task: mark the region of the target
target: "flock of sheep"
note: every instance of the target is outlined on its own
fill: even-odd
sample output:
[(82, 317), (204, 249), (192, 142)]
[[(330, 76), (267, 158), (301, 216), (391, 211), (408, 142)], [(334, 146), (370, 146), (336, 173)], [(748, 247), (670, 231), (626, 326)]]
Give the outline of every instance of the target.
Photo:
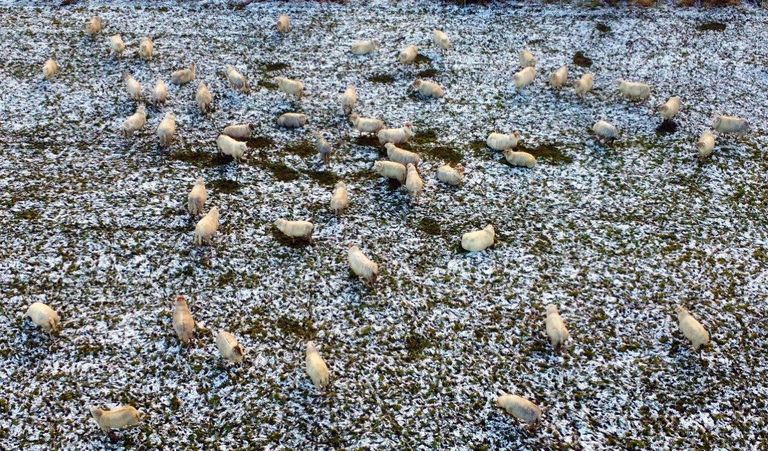
[[(341, 111), (360, 133), (375, 134), (386, 150), (388, 160), (376, 161), (372, 169), (383, 176), (400, 181), (411, 196), (418, 196), (425, 186), (418, 169), (420, 154), (396, 146), (407, 142), (416, 132), (409, 122), (398, 128), (385, 128), (384, 122), (376, 118), (362, 117), (355, 113), (357, 94), (355, 86), (349, 86), (339, 98)], [(194, 244), (211, 243), (219, 225), (219, 208), (214, 206), (203, 216), (207, 195), (204, 179), (199, 177), (188, 196), (187, 209), (195, 217), (202, 215), (194, 230)], [(537, 160), (531, 154), (514, 150), (520, 138), (518, 132), (507, 134), (493, 132), (485, 140), (489, 148), (501, 151), (510, 165), (531, 168), (535, 166)], [(127, 405), (107, 410), (96, 407), (90, 409), (94, 419), (105, 432), (138, 424), (143, 415), (132, 406)], [(234, 124), (226, 127), (216, 140), (219, 151), (239, 161), (244, 158), (247, 143), (237, 140), (250, 138), (253, 124)], [(533, 427), (540, 421), (542, 409), (521, 396), (505, 394), (496, 399), (496, 404)], [(680, 329), (696, 351), (709, 342), (709, 332), (684, 308), (679, 305), (676, 309)], [(173, 327), (182, 344), (188, 344), (194, 337), (195, 323), (184, 296), (178, 296), (173, 311)], [(306, 346), (306, 372), (316, 387), (321, 390), (330, 383), (328, 366), (311, 341)], [(374, 285), (380, 268), (356, 246), (348, 248), (348, 262), (352, 271), (369, 285)], [(569, 333), (555, 305), (547, 305), (545, 322), (546, 332), (556, 351), (568, 340)], [(25, 315), (46, 332), (56, 332), (60, 327), (59, 315), (46, 304), (36, 302), (28, 307)], [(495, 230), (491, 224), (482, 229), (465, 233), (461, 238), (461, 247), (470, 252), (482, 251), (494, 244)], [(244, 359), (245, 351), (233, 334), (222, 330), (217, 335), (215, 341), (221, 356), (229, 362), (238, 363)], [(536, 58), (526, 49), (519, 54), (521, 70), (513, 76), (516, 89), (522, 89), (533, 82), (536, 76)], [(277, 229), (291, 239), (311, 239), (314, 226), (311, 222), (279, 219), (274, 223)], [(749, 129), (749, 123), (741, 118), (721, 115), (715, 117), (712, 128), (722, 134), (745, 134)], [(618, 86), (620, 93), (630, 100), (646, 100), (650, 95), (650, 85), (620, 80)], [(161, 146), (170, 146), (176, 133), (175, 114), (168, 111), (156, 131)], [(123, 135), (129, 137), (146, 126), (146, 108), (140, 103), (135, 113), (126, 119), (122, 126)], [(442, 183), (459, 186), (463, 181), (463, 167), (445, 164), (438, 168), (436, 176)], [(339, 215), (350, 203), (345, 182), (339, 181), (331, 193), (330, 208)], [(436, 83), (417, 79), (410, 87), (421, 96), (438, 98), (444, 96), (444, 89)], [(300, 100), (304, 89), (303, 82), (276, 76), (277, 89)], [(619, 130), (609, 122), (600, 120), (591, 128), (601, 141), (608, 143), (619, 137)], [(232, 88), (242, 92), (249, 92), (248, 79), (232, 66), (226, 64), (225, 73)], [(307, 115), (297, 113), (285, 113), (278, 118), (277, 125), (289, 128), (300, 128), (308, 123)], [(210, 110), (214, 98), (205, 83), (199, 82), (195, 101), (204, 114)], [(696, 144), (700, 159), (712, 154), (715, 144), (715, 134), (708, 130), (703, 133)], [(658, 108), (663, 120), (672, 120), (681, 109), (680, 97), (672, 97)], [(192, 66), (171, 73), (171, 83), (183, 85), (196, 79), (196, 66)], [(575, 93), (580, 96), (588, 94), (594, 86), (594, 74), (587, 73), (574, 82)], [(123, 77), (128, 94), (136, 101), (142, 100), (142, 85), (127, 72)], [(333, 149), (321, 133), (314, 132), (317, 151), (325, 163), (329, 162)], [(562, 66), (551, 75), (549, 83), (555, 90), (564, 87), (568, 80), (568, 66)], [(168, 96), (167, 85), (159, 78), (151, 92), (151, 100), (158, 104), (164, 103)], [(378, 42), (368, 40), (353, 42), (350, 52), (360, 55), (376, 51)], [(433, 30), (431, 39), (443, 52), (451, 49), (451, 41), (443, 31)], [(400, 63), (409, 64), (416, 60), (419, 51), (415, 45), (410, 45), (399, 52)], [(48, 59), (43, 66), (43, 77), (49, 80), (56, 76), (61, 66), (53, 59)], [(85, 26), (86, 33), (93, 37), (102, 32), (103, 21), (95, 15)], [(117, 34), (109, 38), (109, 47), (118, 58), (126, 48), (121, 36)], [(140, 42), (139, 56), (145, 60), (153, 57), (153, 41), (147, 37)], [(281, 15), (277, 22), (278, 33), (288, 33), (292, 27), (288, 15)]]

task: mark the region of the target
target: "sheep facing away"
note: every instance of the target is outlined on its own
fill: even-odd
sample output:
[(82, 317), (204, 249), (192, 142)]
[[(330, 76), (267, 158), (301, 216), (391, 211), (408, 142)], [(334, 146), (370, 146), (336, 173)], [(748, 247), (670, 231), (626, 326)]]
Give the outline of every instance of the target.
[(339, 100), (343, 114), (347, 116), (351, 115), (353, 112), (357, 102), (357, 95), (355, 86), (349, 85), (344, 92), (339, 96)]
[(174, 305), (172, 320), (173, 327), (180, 341), (184, 344), (188, 344), (194, 338), (195, 326), (195, 322), (190, 312), (185, 296), (177, 296)]
[(354, 274), (365, 281), (369, 285), (373, 285), (378, 277), (379, 269), (378, 265), (363, 254), (359, 247), (353, 245), (348, 248), (348, 262), (350, 267)]
[(286, 236), (292, 239), (296, 239), (297, 238), (310, 241), (311, 242), (312, 233), (314, 229), (314, 224), (308, 221), (293, 221), (282, 219), (277, 219), (274, 224), (276, 228)]
[(172, 112), (168, 112), (163, 119), (159, 125), (157, 129), (157, 135), (161, 146), (165, 147), (169, 146), (172, 142), (174, 138), (176, 131), (176, 115)]
[(54, 333), (58, 331), (60, 327), (60, 318), (57, 312), (47, 305), (39, 302), (36, 302), (31, 304), (25, 312), (24, 316), (29, 318), (36, 325), (48, 333)]
[(535, 429), (541, 419), (542, 413), (542, 409), (532, 402), (518, 395), (513, 395), (505, 394), (496, 398), (496, 405), (502, 408), (516, 418), (528, 424), (530, 429)]
[(546, 318), (545, 320), (546, 332), (550, 340), (551, 344), (556, 351), (559, 351), (569, 337), (569, 333), (558, 311), (557, 307), (553, 304), (546, 305)]
[(494, 244), (495, 238), (495, 230), (493, 226), (489, 224), (484, 229), (468, 232), (463, 234), (461, 240), (461, 245), (464, 250), (471, 252), (477, 252), (482, 251)]
[(214, 236), (219, 226), (219, 220), (220, 216), (218, 207), (214, 207), (196, 224), (194, 235), (194, 244), (201, 245), (204, 243), (211, 244)]
[(447, 51), (452, 48), (452, 44), (446, 33), (436, 29), (432, 31), (432, 39), (435, 44), (440, 48), (443, 53)]
[(166, 102), (168, 97), (168, 92), (167, 87), (165, 83), (162, 79), (158, 79), (155, 84), (153, 88), (151, 93), (152, 101), (156, 104), (161, 104)]
[(406, 122), (403, 127), (397, 128), (382, 129), (377, 132), (377, 136), (379, 140), (380, 144), (390, 143), (395, 144), (401, 144), (405, 143), (414, 136), (415, 130), (410, 122)]
[(232, 157), (237, 163), (244, 158), (245, 151), (247, 150), (247, 144), (244, 142), (238, 141), (226, 135), (222, 134), (217, 137), (216, 143), (218, 148), (221, 153)]
[(142, 86), (133, 76), (126, 72), (122, 77), (124, 81), (126, 86), (126, 90), (132, 100), (141, 100), (142, 90)]
[(289, 16), (285, 14), (281, 14), (278, 18), (277, 23), (277, 31), (281, 34), (285, 34), (290, 31), (291, 25)]
[(212, 110), (213, 97), (206, 84), (201, 81), (198, 86), (196, 94), (196, 102), (202, 113), (206, 114)]
[(321, 389), (327, 386), (330, 380), (329, 370), (325, 361), (319, 353), (316, 347), (312, 341), (309, 341), (306, 346), (305, 370), (314, 385), (317, 389)]
[(117, 34), (110, 37), (110, 42), (109, 44), (111, 52), (116, 56), (119, 57), (121, 56), (125, 49), (125, 44), (119, 34)]
[(702, 134), (696, 144), (698, 152), (698, 157), (702, 160), (708, 158), (713, 152), (715, 144), (715, 135), (709, 130), (705, 130)]
[(56, 76), (60, 70), (60, 66), (56, 60), (50, 57), (43, 65), (43, 76), (45, 80), (49, 80)]
[(207, 193), (205, 183), (203, 178), (199, 177), (188, 195), (187, 209), (190, 214), (194, 216), (202, 215), (204, 205), (207, 199)]
[(690, 314), (688, 310), (681, 306), (677, 306), (675, 309), (678, 319), (680, 330), (691, 343), (694, 351), (698, 351), (709, 343), (710, 339), (709, 334), (699, 321), (698, 321)]
[(330, 203), (330, 207), (333, 212), (338, 215), (347, 208), (349, 203), (349, 196), (346, 184), (342, 181), (338, 181), (335, 186), (333, 190)]
[(140, 44), (139, 53), (140, 58), (147, 60), (152, 60), (154, 51), (154, 43), (150, 37), (146, 37), (141, 40)]
[(419, 195), (423, 191), (424, 187), (424, 183), (417, 170), (413, 163), (409, 163), (406, 167), (406, 176), (405, 187), (409, 194), (414, 197)]
[(85, 29), (86, 33), (92, 38), (103, 30), (103, 23), (102, 19), (98, 16), (92, 16), (86, 24)]
[(558, 89), (563, 87), (567, 83), (568, 75), (568, 65), (563, 65), (552, 74), (550, 78), (550, 84), (553, 88)]

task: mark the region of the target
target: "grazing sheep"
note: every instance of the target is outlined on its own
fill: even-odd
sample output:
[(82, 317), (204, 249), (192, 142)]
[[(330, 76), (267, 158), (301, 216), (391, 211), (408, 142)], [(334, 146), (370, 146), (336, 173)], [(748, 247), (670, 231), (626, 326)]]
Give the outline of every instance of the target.
[(374, 134), (378, 132), (383, 129), (384, 125), (383, 121), (373, 118), (361, 117), (356, 113), (352, 113), (349, 118), (355, 129), (356, 129), (362, 133)]
[(647, 99), (650, 95), (650, 87), (648, 84), (637, 82), (631, 82), (623, 80), (618, 80), (619, 88), (619, 92), (627, 98), (631, 100), (643, 100)]
[(378, 48), (378, 42), (371, 40), (359, 40), (352, 43), (350, 49), (353, 54), (358, 55), (364, 55), (372, 52)]
[(563, 87), (567, 83), (568, 75), (568, 69), (567, 65), (563, 65), (552, 74), (550, 78), (550, 84), (553, 88), (558, 89)]
[(407, 173), (406, 166), (400, 163), (382, 160), (375, 162), (373, 167), (374, 171), (385, 177), (394, 179), (400, 182), (401, 184), (405, 182)]
[(444, 52), (450, 49), (452, 46), (451, 42), (447, 35), (442, 31), (436, 29), (432, 31), (432, 39), (435, 44)]
[(170, 145), (174, 138), (176, 131), (176, 118), (174, 112), (167, 112), (157, 129), (157, 133), (159, 140), (160, 145), (166, 147)]
[(714, 117), (713, 128), (720, 133), (726, 134), (745, 135), (750, 129), (750, 125), (748, 121), (740, 117), (723, 115), (718, 115)]
[(233, 157), (236, 162), (238, 162), (242, 159), (247, 148), (247, 144), (244, 142), (238, 141), (224, 134), (220, 134), (217, 138), (216, 143), (221, 153)]
[(529, 427), (534, 428), (539, 422), (543, 411), (535, 404), (521, 396), (505, 394), (496, 398), (496, 405), (504, 409), (516, 418), (530, 425)]
[(325, 387), (329, 384), (329, 371), (325, 361), (320, 355), (317, 349), (312, 341), (309, 341), (306, 346), (306, 372), (317, 389), (321, 389)]
[(312, 132), (315, 139), (315, 143), (316, 149), (320, 155), (323, 161), (326, 165), (330, 164), (330, 159), (333, 149), (331, 145), (325, 138), (321, 132)]
[(418, 165), (420, 161), (420, 154), (396, 147), (393, 143), (386, 143), (384, 146), (387, 152), (387, 157), (392, 161), (400, 163), (405, 165), (410, 164)]
[(196, 100), (197, 104), (200, 109), (204, 114), (210, 111), (212, 108), (213, 97), (211, 93), (205, 83), (201, 81), (198, 86), (196, 94)]
[(303, 82), (298, 80), (290, 79), (281, 76), (279, 77), (275, 77), (274, 80), (278, 85), (278, 89), (282, 92), (286, 94), (301, 98), (303, 94), (304, 86)]
[(494, 244), (495, 236), (495, 230), (493, 226), (489, 224), (484, 229), (465, 233), (462, 235), (461, 242), (462, 248), (470, 252), (475, 252), (482, 251)]
[(576, 95), (583, 96), (592, 90), (594, 85), (594, 75), (590, 73), (587, 73), (582, 75), (579, 79), (574, 82), (575, 89)]
[(389, 143), (398, 144), (406, 143), (412, 136), (413, 138), (415, 132), (411, 123), (406, 122), (403, 127), (398, 128), (382, 129), (377, 132), (377, 136), (381, 144)]
[(344, 93), (339, 96), (339, 102), (340, 102), (343, 114), (349, 116), (353, 112), (357, 102), (357, 98), (356, 89), (354, 85), (349, 85), (344, 92)]
[(416, 196), (422, 192), (424, 188), (424, 183), (413, 163), (409, 163), (406, 168), (406, 178), (405, 187), (409, 194), (413, 196)]
[(124, 122), (122, 128), (123, 135), (126, 137), (132, 136), (134, 132), (139, 130), (145, 126), (146, 122), (147, 115), (145, 106), (142, 104), (140, 104), (137, 109), (135, 113), (127, 118)]
[(86, 34), (93, 38), (96, 35), (102, 31), (103, 25), (102, 19), (98, 16), (92, 16), (86, 24), (85, 28)]
[(299, 113), (284, 113), (278, 118), (277, 123), (280, 126), (287, 128), (299, 128), (305, 126), (308, 120), (307, 116), (303, 114)]
[(354, 274), (363, 279), (367, 284), (372, 285), (374, 284), (378, 276), (379, 268), (377, 264), (364, 255), (358, 247), (353, 245), (348, 248), (348, 262), (350, 267)]
[(187, 344), (194, 338), (195, 326), (195, 322), (190, 311), (186, 300), (184, 296), (177, 296), (174, 306), (172, 317), (172, 321), (173, 327), (179, 339), (183, 344)]
[(447, 164), (445, 164), (438, 167), (437, 172), (437, 176), (438, 180), (444, 183), (455, 186), (461, 185), (463, 183), (464, 175), (463, 173), (464, 169), (460, 164), (455, 168), (454, 168)]
[(550, 339), (551, 343), (555, 350), (559, 350), (569, 337), (569, 333), (558, 311), (557, 307), (553, 304), (546, 305), (546, 317), (545, 322), (547, 335)]
[(110, 37), (110, 49), (116, 56), (120, 57), (125, 49), (125, 45), (120, 35), (117, 34)]
[(698, 351), (702, 346), (706, 346), (709, 342), (710, 338), (709, 334), (705, 328), (682, 306), (678, 306), (674, 309), (677, 314), (680, 329), (684, 335), (692, 344), (694, 351)]
[(204, 205), (207, 199), (207, 191), (203, 177), (199, 177), (188, 195), (187, 209), (191, 215), (196, 216), (202, 214)]
[(306, 221), (291, 221), (283, 219), (277, 219), (274, 223), (277, 229), (289, 238), (297, 238), (306, 239), (310, 241), (314, 227), (313, 223)]
[(403, 64), (409, 64), (414, 62), (417, 58), (418, 54), (418, 48), (414, 45), (409, 45), (400, 51), (399, 56), (399, 61)]
[(344, 210), (348, 207), (349, 201), (349, 197), (347, 188), (346, 184), (342, 181), (338, 181), (336, 184), (331, 196), (330, 206), (331, 210), (338, 215)]
[(165, 103), (167, 101), (168, 93), (167, 87), (163, 80), (158, 79), (155, 84), (152, 91), (152, 99), (154, 103), (159, 104)]
[(196, 75), (196, 64), (192, 63), (188, 68), (182, 69), (175, 71), (171, 74), (172, 83), (179, 85), (183, 85), (195, 79)]
[(31, 304), (23, 315), (30, 318), (32, 322), (48, 333), (55, 332), (60, 328), (60, 318), (56, 311), (55, 311), (47, 305), (39, 302), (36, 302)]
[(53, 58), (49, 58), (44, 64), (42, 69), (44, 77), (44, 79), (48, 80), (52, 79), (56, 75), (57, 75), (60, 69), (60, 65)]
[(279, 33), (284, 34), (285, 34), (290, 30), (291, 26), (290, 20), (289, 16), (285, 14), (281, 14), (278, 18), (277, 23), (277, 29)]
[(152, 60), (154, 47), (153, 41), (150, 37), (146, 37), (141, 40), (140, 44), (139, 53), (140, 57), (145, 60)]
[(142, 91), (142, 87), (140, 83), (132, 76), (126, 72), (122, 77), (125, 83), (127, 92), (132, 99), (137, 101), (141, 99)]
[(219, 226), (219, 211), (218, 207), (213, 207), (197, 224), (195, 228), (194, 239), (194, 244), (201, 245), (204, 243), (211, 244), (214, 236)]
[(529, 66), (514, 74), (514, 80), (515, 86), (518, 90), (523, 88), (531, 84), (534, 80), (536, 73), (535, 68)]
[(234, 335), (226, 331), (221, 330), (217, 335), (215, 341), (220, 354), (227, 361), (234, 363), (239, 363), (243, 361), (245, 352), (243, 347), (238, 342)]
[(238, 71), (233, 65), (227, 64), (225, 67), (226, 75), (231, 87), (236, 90), (246, 93), (250, 91), (249, 84), (247, 78)]
[(444, 89), (438, 84), (433, 82), (417, 79), (411, 85), (411, 89), (415, 90), (421, 96), (425, 97), (442, 98), (445, 94)]
[(233, 138), (238, 138), (245, 139), (250, 138), (255, 127), (254, 124), (248, 123), (246, 124), (238, 124), (230, 125), (224, 128), (222, 133)]
[(520, 151), (515, 151), (511, 149), (506, 149), (503, 153), (506, 160), (510, 165), (515, 166), (530, 168), (535, 167), (536, 163), (536, 158), (529, 153)]
[(700, 137), (696, 145), (698, 152), (699, 158), (703, 160), (711, 155), (713, 151), (715, 144), (715, 136), (710, 130), (706, 130)]
[(537, 63), (537, 60), (531, 52), (527, 50), (521, 50), (519, 53), (519, 61), (520, 67), (526, 68), (527, 67), (535, 67)]
[(671, 120), (679, 111), (681, 107), (681, 100), (679, 96), (674, 96), (669, 98), (667, 102), (659, 106), (659, 110), (661, 115), (664, 120)]
[(105, 410), (95, 406), (90, 408), (90, 413), (103, 432), (110, 433), (114, 429), (119, 429), (128, 427), (138, 425), (141, 420), (143, 415), (130, 405), (125, 405), (111, 409)]
[(619, 135), (618, 129), (612, 124), (608, 122), (603, 120), (599, 120), (594, 124), (592, 128), (593, 132), (597, 135), (600, 140), (607, 141), (611, 141), (617, 139)]
[(491, 132), (487, 138), (486, 142), (487, 146), (495, 150), (503, 151), (509, 149), (516, 147), (520, 139), (520, 134), (521, 133), (517, 132), (506, 134)]

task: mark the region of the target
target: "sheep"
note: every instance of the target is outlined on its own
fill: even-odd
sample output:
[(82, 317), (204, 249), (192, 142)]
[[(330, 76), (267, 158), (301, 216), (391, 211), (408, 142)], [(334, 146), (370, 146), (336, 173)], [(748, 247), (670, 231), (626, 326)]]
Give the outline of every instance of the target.
[(98, 16), (92, 16), (86, 24), (85, 29), (86, 33), (92, 38), (96, 35), (102, 31), (103, 25), (102, 19)]
[(520, 132), (515, 132), (508, 134), (492, 132), (487, 138), (486, 143), (489, 148), (496, 150), (503, 151), (509, 149), (515, 148), (520, 140)]
[(568, 75), (568, 65), (563, 65), (552, 74), (550, 78), (550, 84), (553, 88), (558, 89), (563, 87), (567, 83)]
[(536, 163), (536, 158), (529, 153), (520, 151), (515, 151), (511, 149), (506, 149), (503, 153), (506, 160), (510, 165), (515, 166), (522, 167), (531, 168), (535, 167)]
[(313, 132), (312, 134), (315, 139), (315, 146), (323, 161), (326, 165), (330, 164), (330, 159), (333, 149), (331, 145), (325, 138), (321, 132)]
[(210, 111), (212, 108), (213, 97), (211, 93), (205, 83), (201, 81), (198, 86), (196, 94), (196, 100), (197, 104), (200, 109), (204, 114)]
[(140, 44), (139, 53), (140, 57), (145, 60), (152, 60), (153, 56), (154, 46), (152, 39), (150, 37), (146, 37), (141, 40)]
[(451, 42), (447, 35), (442, 31), (436, 29), (432, 31), (432, 39), (435, 44), (444, 52), (449, 50), (452, 46)]
[(308, 120), (307, 116), (305, 114), (297, 113), (283, 113), (277, 120), (277, 125), (287, 128), (299, 128), (305, 126)]
[(683, 306), (678, 306), (674, 309), (677, 314), (680, 329), (684, 335), (692, 344), (693, 350), (696, 351), (700, 350), (702, 346), (706, 346), (710, 340), (709, 334), (699, 321), (697, 321)]
[(187, 210), (191, 215), (196, 216), (202, 214), (204, 205), (207, 199), (207, 191), (203, 177), (199, 177), (188, 195)]
[(132, 76), (129, 73), (125, 72), (122, 77), (125, 83), (127, 92), (132, 99), (137, 101), (141, 99), (142, 91), (142, 87), (140, 83)]
[(414, 45), (409, 45), (400, 51), (399, 55), (399, 59), (400, 63), (405, 64), (409, 64), (414, 62), (417, 58), (418, 54), (418, 48)]
[(312, 341), (308, 341), (306, 347), (306, 364), (305, 369), (312, 382), (317, 389), (321, 389), (325, 387), (329, 384), (329, 371), (326, 363), (319, 353), (316, 347)]
[(671, 120), (679, 111), (681, 107), (681, 100), (679, 96), (674, 96), (669, 98), (666, 102), (658, 107), (659, 112), (664, 120)]
[(42, 69), (44, 78), (45, 80), (49, 80), (56, 76), (60, 70), (60, 66), (57, 61), (50, 57), (44, 64)]
[(202, 245), (204, 242), (210, 244), (219, 226), (219, 211), (218, 207), (213, 207), (203, 218), (199, 220), (195, 228), (194, 237), (194, 245)]
[(290, 30), (291, 26), (290, 20), (289, 16), (285, 14), (281, 14), (278, 18), (277, 23), (277, 29), (279, 33), (284, 34), (285, 34)]
[(519, 61), (520, 67), (526, 68), (527, 67), (535, 67), (537, 63), (537, 60), (531, 52), (527, 50), (521, 50), (519, 53)]
[(355, 275), (363, 279), (368, 285), (373, 285), (378, 277), (379, 269), (378, 265), (363, 254), (359, 247), (353, 245), (348, 248), (348, 262), (351, 269)]
[(298, 80), (290, 79), (280, 76), (273, 79), (277, 83), (279, 91), (289, 95), (301, 98), (303, 94), (304, 86), (303, 82)]
[(227, 64), (225, 67), (226, 75), (231, 87), (236, 90), (241, 92), (248, 93), (250, 89), (249, 84), (247, 78), (238, 71), (233, 65)]
[(47, 332), (50, 333), (58, 331), (60, 327), (60, 318), (56, 311), (44, 303), (34, 302), (29, 306), (24, 315), (25, 317), (29, 317), (32, 322)]
[(445, 95), (444, 89), (438, 84), (433, 82), (417, 79), (411, 84), (410, 88), (416, 91), (420, 95), (424, 97), (440, 98)]
[(531, 84), (534, 80), (536, 73), (536, 69), (530, 66), (521, 70), (514, 75), (514, 82), (515, 86), (518, 90), (523, 88)]
[(353, 54), (358, 55), (364, 55), (372, 52), (378, 48), (378, 42), (371, 40), (359, 40), (352, 43), (350, 49)]
[(745, 135), (750, 129), (750, 123), (746, 120), (740, 117), (723, 115), (717, 115), (714, 119), (712, 128), (721, 133), (726, 134)]
[(314, 229), (314, 224), (308, 221), (293, 221), (282, 219), (277, 219), (274, 224), (279, 231), (289, 238), (299, 238), (311, 241), (312, 233)]
[(623, 80), (618, 80), (619, 89), (620, 93), (625, 97), (631, 100), (643, 100), (647, 99), (650, 95), (650, 87), (648, 84), (637, 82), (631, 82)]
[(157, 133), (159, 140), (160, 146), (166, 147), (170, 145), (174, 138), (176, 130), (176, 118), (174, 112), (167, 112), (157, 129)]
[(120, 57), (125, 49), (125, 45), (120, 35), (117, 34), (110, 37), (110, 46), (111, 52), (115, 54), (116, 56)]
[(238, 141), (226, 135), (220, 134), (217, 138), (216, 143), (220, 152), (223, 154), (231, 156), (237, 163), (242, 159), (247, 148), (247, 144), (244, 142)]
[(388, 143), (399, 144), (406, 143), (415, 133), (412, 125), (410, 122), (406, 122), (403, 127), (398, 128), (382, 129), (377, 132), (377, 136), (381, 145), (382, 144)]
[(255, 125), (251, 123), (244, 124), (238, 124), (230, 125), (224, 128), (222, 133), (233, 138), (237, 138), (244, 139), (250, 138), (255, 127)]
[(406, 167), (406, 178), (405, 187), (409, 194), (413, 196), (417, 196), (423, 191), (424, 187), (424, 183), (418, 172), (414, 164), (410, 163)]
[(438, 167), (437, 172), (437, 176), (438, 180), (444, 183), (451, 185), (457, 186), (463, 184), (464, 174), (463, 175), (464, 169), (460, 164), (455, 168), (454, 168), (447, 164), (445, 164)]
[(379, 132), (384, 126), (384, 122), (378, 119), (365, 117), (361, 117), (356, 113), (352, 113), (349, 118), (355, 129), (356, 129), (362, 133), (375, 134)]
[(387, 157), (392, 161), (400, 163), (405, 165), (410, 164), (418, 165), (420, 161), (420, 154), (396, 147), (393, 143), (386, 143), (384, 146), (387, 152)]
[(483, 229), (465, 233), (462, 235), (461, 242), (462, 248), (470, 252), (475, 252), (482, 251), (494, 244), (495, 236), (495, 230), (493, 226), (489, 224)]
[(711, 155), (713, 151), (715, 144), (715, 136), (710, 130), (706, 130), (700, 137), (696, 145), (698, 151), (699, 159), (703, 160)]
[(617, 128), (612, 124), (606, 121), (602, 120), (598, 120), (592, 127), (593, 132), (597, 135), (600, 140), (606, 141), (610, 141), (614, 140), (618, 138), (619, 132)]
[(172, 83), (179, 85), (183, 85), (188, 83), (196, 78), (196, 64), (192, 63), (188, 68), (177, 70), (171, 73), (171, 77)]
[(542, 409), (532, 402), (518, 395), (514, 395), (504, 394), (504, 395), (497, 397), (495, 401), (496, 405), (504, 409), (516, 418), (528, 424), (530, 428), (535, 428), (542, 416)]
[(546, 305), (546, 317), (545, 322), (547, 335), (550, 338), (551, 344), (555, 350), (559, 350), (564, 343), (568, 340), (569, 333), (558, 311), (557, 307), (553, 304)]
[(357, 98), (356, 89), (354, 85), (349, 85), (344, 92), (344, 93), (339, 96), (339, 102), (340, 102), (343, 114), (347, 116), (351, 115), (353, 112), (357, 102)]
[(240, 345), (234, 335), (226, 331), (221, 330), (218, 333), (215, 340), (220, 355), (226, 360), (233, 363), (239, 363), (243, 361), (245, 352), (244, 348)]
[(346, 184), (342, 181), (338, 181), (335, 186), (333, 190), (330, 203), (330, 207), (333, 212), (338, 215), (347, 208), (349, 203), (349, 197), (347, 188)]
[(178, 338), (183, 344), (187, 344), (194, 338), (195, 326), (195, 322), (190, 311), (186, 300), (184, 296), (177, 296), (174, 306), (172, 317), (172, 324)]
[(152, 90), (152, 100), (157, 104), (161, 104), (167, 102), (168, 92), (167, 87), (162, 79), (158, 79), (155, 84)]
[(374, 162), (373, 170), (383, 176), (394, 179), (400, 182), (401, 184), (405, 182), (407, 173), (406, 166), (400, 163), (382, 160)]
[(95, 406), (90, 407), (90, 413), (103, 432), (110, 434), (113, 429), (120, 429), (138, 425), (141, 420), (144, 416), (131, 405), (124, 405), (122, 406), (105, 410)]
[(592, 90), (594, 85), (594, 75), (590, 73), (585, 73), (579, 79), (574, 82), (575, 92), (578, 96), (583, 96)]
[(127, 118), (124, 122), (122, 126), (122, 131), (124, 136), (128, 137), (132, 136), (134, 132), (143, 128), (146, 123), (147, 114), (145, 106), (142, 104), (140, 104), (137, 109), (135, 113)]

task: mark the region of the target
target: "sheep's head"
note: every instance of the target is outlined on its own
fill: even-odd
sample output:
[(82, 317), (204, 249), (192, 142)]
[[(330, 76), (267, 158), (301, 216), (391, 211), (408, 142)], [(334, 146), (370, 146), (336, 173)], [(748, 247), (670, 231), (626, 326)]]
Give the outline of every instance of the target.
[(90, 412), (93, 417), (94, 418), (98, 420), (102, 415), (104, 413), (103, 409), (100, 408), (96, 406), (93, 406), (89, 408)]
[(682, 318), (690, 314), (689, 313), (684, 307), (683, 307), (679, 305), (675, 307), (675, 311), (677, 314), (678, 318)]
[(176, 297), (175, 302), (177, 304), (186, 304), (186, 299), (184, 296), (180, 295)]
[(557, 307), (553, 304), (550, 304), (546, 306), (546, 311), (547, 315), (551, 314), (555, 314), (559, 312), (558, 311)]
[(306, 345), (306, 349), (307, 353), (316, 353), (318, 352), (316, 347), (313, 341), (308, 341)]

